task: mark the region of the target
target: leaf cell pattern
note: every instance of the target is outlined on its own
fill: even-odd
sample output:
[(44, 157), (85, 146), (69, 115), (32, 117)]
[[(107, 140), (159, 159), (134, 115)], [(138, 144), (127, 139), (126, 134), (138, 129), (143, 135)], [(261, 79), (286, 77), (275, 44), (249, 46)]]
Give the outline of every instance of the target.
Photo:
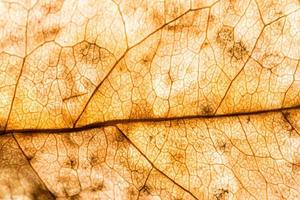
[(269, 0), (181, 0), (90, 0), (86, 1), (68, 0), (0, 1), (0, 199), (105, 199), (186, 200), (265, 199), (300, 199), (300, 49), (300, 2), (296, 0), (279, 1)]

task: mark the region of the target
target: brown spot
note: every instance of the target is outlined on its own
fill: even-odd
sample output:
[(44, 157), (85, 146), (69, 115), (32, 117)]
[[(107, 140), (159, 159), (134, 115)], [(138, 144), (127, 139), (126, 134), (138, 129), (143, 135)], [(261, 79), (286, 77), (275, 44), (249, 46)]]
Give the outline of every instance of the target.
[(89, 43), (90, 42), (84, 41), (74, 46), (75, 56), (76, 61), (79, 62), (85, 62), (89, 63), (96, 64), (100, 61), (100, 49), (97, 45)]
[(225, 26), (222, 26), (220, 30), (218, 31), (216, 39), (217, 43), (227, 46), (231, 44), (234, 40), (234, 31), (233, 27), (227, 25), (223, 25)]
[(163, 25), (164, 23), (165, 25), (165, 20), (164, 16), (162, 16), (161, 12), (160, 14), (158, 10), (154, 9), (153, 12), (150, 13), (150, 18), (151, 16), (154, 27), (159, 27)]
[(60, 11), (63, 5), (64, 1), (65, 0), (51, 0), (51, 1), (44, 3), (41, 7), (42, 13), (44, 13), (44, 15), (54, 14)]
[(199, 35), (201, 27), (198, 26), (200, 25), (194, 24), (194, 23), (201, 14), (201, 12), (190, 12), (182, 17), (166, 26), (167, 30), (175, 32), (175, 33), (184, 31), (185, 29), (190, 31), (188, 32), (191, 33), (195, 35)]
[(282, 113), (283, 125), (284, 129), (288, 131), (289, 133), (289, 137), (298, 137), (299, 135), (299, 133), (297, 132), (293, 126), (291, 121), (290, 120), (290, 112), (286, 111), (282, 112), (280, 113)]
[(90, 189), (94, 192), (101, 191), (104, 189), (104, 185), (102, 181), (101, 183), (99, 183), (95, 186), (91, 188), (93, 189)]
[(153, 59), (153, 55), (147, 55), (141, 59), (141, 63), (144, 65), (148, 65), (150, 62), (151, 64), (151, 62)]
[(69, 147), (78, 147), (78, 144), (75, 142), (74, 141), (72, 138), (73, 137), (69, 134), (65, 134), (67, 135), (63, 135), (62, 138), (63, 143)]
[(207, 115), (212, 115), (214, 111), (212, 107), (209, 105), (207, 105), (203, 107), (202, 110), (202, 114)]
[(283, 112), (282, 113), (282, 114), (284, 121), (289, 122), (290, 113), (287, 111)]
[(75, 169), (74, 168), (76, 167), (77, 163), (75, 159), (70, 159), (70, 164), (71, 168)]
[(227, 138), (222, 138), (218, 137), (218, 139), (216, 141), (216, 147), (217, 151), (221, 153), (221, 154), (230, 152), (232, 147), (232, 146), (231, 142), (226, 139)]
[(247, 116), (246, 122), (249, 123), (250, 121), (250, 116)]
[(53, 25), (53, 26), (47, 29), (43, 29), (42, 33), (43, 32), (44, 39), (45, 41), (54, 40), (57, 35), (61, 29), (59, 25)]
[[(24, 151), (29, 162), (30, 161), (34, 158), (34, 157), (37, 151), (35, 148), (31, 147), (26, 147), (25, 146)], [(32, 141), (27, 141), (30, 142)]]
[(37, 44), (44, 43), (45, 41), (49, 41), (54, 40), (57, 35), (61, 29), (59, 25), (54, 25), (48, 28), (42, 28), (37, 32), (34, 34), (34, 39)]
[(210, 14), (208, 19), (208, 23), (214, 23), (216, 19), (216, 17), (215, 16)]
[(218, 145), (220, 151), (223, 153), (225, 152), (226, 146), (227, 144), (224, 142)]
[(186, 26), (182, 24), (171, 24), (167, 26), (168, 31), (180, 32), (181, 31), (185, 28), (189, 26)]
[(300, 175), (300, 162), (298, 163), (292, 163), (292, 172), (297, 175)]
[(248, 55), (248, 52), (245, 46), (242, 42), (237, 42), (235, 43), (234, 43), (232, 47), (229, 48), (228, 53), (229, 53), (231, 57), (233, 57), (237, 60), (241, 60), (246, 56)]
[(263, 55), (262, 59), (260, 59), (260, 63), (265, 67), (269, 69), (271, 69), (278, 66), (279, 65), (283, 62), (284, 58), (284, 56), (277, 52), (273, 53), (270, 53), (268, 52)]
[(89, 161), (92, 167), (97, 166), (98, 166), (103, 162), (105, 161), (106, 157), (106, 155), (104, 155), (98, 156), (98, 155), (94, 153), (89, 157)]
[(153, 140), (153, 136), (151, 134), (149, 137), (150, 142), (151, 141)]
[(214, 196), (216, 200), (225, 200), (226, 198), (226, 194), (227, 194), (230, 192), (226, 189), (225, 189), (221, 188), (223, 189), (219, 189), (215, 192)]
[(98, 157), (94, 156), (91, 156), (90, 161), (91, 166), (97, 166), (98, 165), (98, 161), (99, 161)]
[(69, 197), (71, 198), (69, 199), (74, 200), (80, 200), (81, 198), (79, 194), (76, 194)]
[(123, 73), (127, 71), (127, 69), (128, 69), (126, 64), (124, 60), (124, 59), (118, 63), (118, 71), (119, 73)]
[(71, 158), (66, 159), (65, 163), (63, 164), (65, 164), (64, 167), (74, 169), (77, 167), (77, 162), (75, 158), (73, 157), (69, 157)]
[(201, 48), (202, 49), (207, 48), (209, 45), (210, 44), (208, 40), (206, 40), (202, 43)]
[(30, 163), (34, 157), (33, 155), (27, 155), (27, 159)]
[(137, 195), (138, 195), (138, 191), (133, 187), (129, 187), (127, 190), (126, 196), (127, 196), (127, 198), (125, 197), (124, 199), (136, 199)]
[(144, 194), (146, 195), (150, 195), (151, 193), (151, 188), (149, 186), (145, 185), (139, 190), (139, 191)]
[(125, 138), (124, 134), (119, 131), (117, 132), (116, 133), (116, 140), (117, 142), (121, 142), (125, 141), (126, 138)]
[(51, 195), (51, 193), (41, 186), (39, 185), (36, 186), (36, 187), (32, 189), (31, 195), (31, 199), (38, 200), (42, 200), (46, 199), (50, 200), (51, 199), (55, 199), (55, 197)]
[(104, 64), (111, 63), (111, 60), (115, 60), (114, 56), (107, 50), (98, 46), (98, 45), (86, 41), (82, 41), (74, 46), (74, 53), (76, 62), (83, 62), (89, 64), (98, 64), (99, 62), (103, 62)]
[(185, 152), (183, 152), (179, 150), (173, 150), (170, 152), (170, 156), (172, 163), (181, 162), (179, 163), (184, 163), (186, 158), (185, 159), (186, 155), (185, 157)]

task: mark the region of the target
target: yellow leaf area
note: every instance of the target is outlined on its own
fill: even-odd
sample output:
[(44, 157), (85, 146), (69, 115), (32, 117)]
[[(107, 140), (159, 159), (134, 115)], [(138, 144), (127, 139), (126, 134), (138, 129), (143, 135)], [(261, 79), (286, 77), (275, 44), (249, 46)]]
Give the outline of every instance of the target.
[(150, 200), (187, 200), (191, 199), (208, 200), (245, 200), (252, 199), (263, 200), (300, 199), (300, 2), (295, 0), (278, 1), (274, 0), (164, 0), (32, 0), (0, 1), (0, 199), (60, 199), (129, 200), (133, 199)]

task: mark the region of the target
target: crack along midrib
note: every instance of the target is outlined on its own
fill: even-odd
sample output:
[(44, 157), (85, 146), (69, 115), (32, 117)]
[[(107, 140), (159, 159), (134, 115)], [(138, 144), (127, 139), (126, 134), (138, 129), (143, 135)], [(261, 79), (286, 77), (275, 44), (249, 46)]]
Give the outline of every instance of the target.
[(271, 113), (281, 112), (298, 109), (300, 108), (300, 105), (293, 106), (282, 108), (276, 108), (272, 109), (255, 111), (243, 112), (236, 112), (224, 114), (208, 115), (190, 115), (170, 117), (152, 118), (145, 118), (123, 119), (119, 119), (97, 122), (85, 125), (72, 128), (52, 128), (46, 129), (48, 128), (24, 129), (12, 129), (4, 130), (0, 131), (0, 134), (19, 133), (59, 133), (78, 132), (98, 128), (109, 126), (113, 126), (119, 124), (142, 123), (153, 122), (176, 121), (181, 120), (204, 119), (214, 119), (230, 117), (260, 115)]

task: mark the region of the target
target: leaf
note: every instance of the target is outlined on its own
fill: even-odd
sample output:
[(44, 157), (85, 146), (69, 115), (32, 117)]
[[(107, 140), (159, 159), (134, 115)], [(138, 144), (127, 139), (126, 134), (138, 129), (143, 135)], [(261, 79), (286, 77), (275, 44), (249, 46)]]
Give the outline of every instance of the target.
[(1, 1), (0, 29), (1, 33), (0, 50), (0, 199), (219, 199), (300, 199), (300, 134), (299, 107), (300, 103), (299, 82), (300, 35), (298, 30), (300, 17), (299, 2), (290, 0), (285, 2), (255, 0), (239, 1), (104, 1), (52, 1), (40, 0), (34, 3), (25, 1), (11, 2)]

